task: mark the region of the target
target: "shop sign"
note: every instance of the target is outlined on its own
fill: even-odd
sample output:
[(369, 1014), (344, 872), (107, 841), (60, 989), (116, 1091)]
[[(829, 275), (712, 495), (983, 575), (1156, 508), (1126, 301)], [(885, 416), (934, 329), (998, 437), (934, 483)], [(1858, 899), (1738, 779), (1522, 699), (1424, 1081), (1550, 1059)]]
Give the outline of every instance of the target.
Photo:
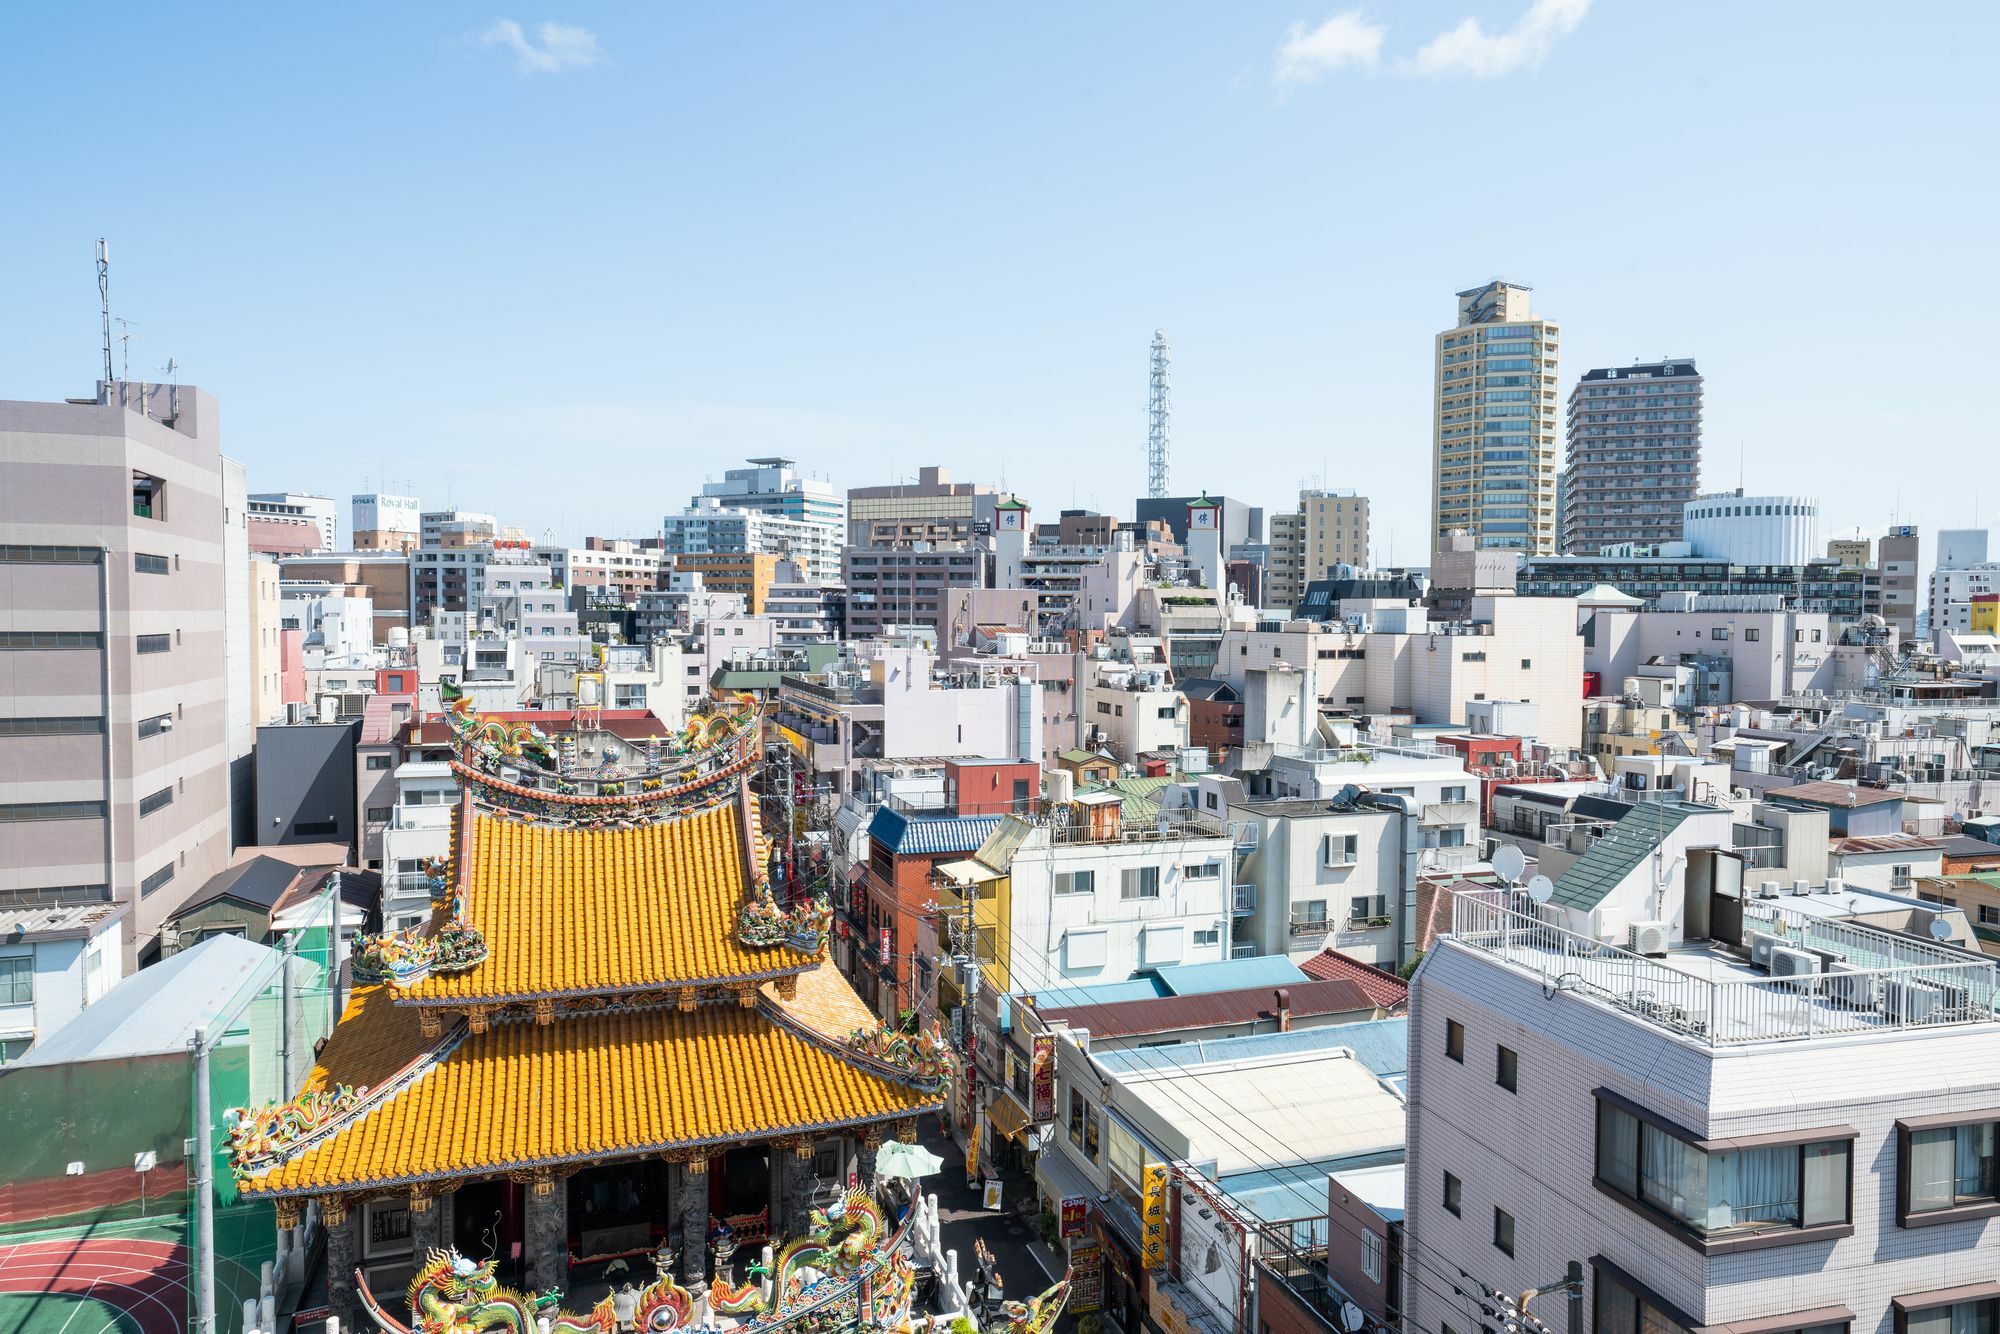
[(1055, 1077), (1056, 1055), (1055, 1036), (1049, 1032), (1034, 1035), (1032, 1049), (1031, 1090), (1032, 1097), (1031, 1120), (1038, 1123), (1052, 1121), (1055, 1111)]
[(1166, 1265), (1167, 1199), (1170, 1187), (1169, 1168), (1164, 1164), (1147, 1164), (1143, 1170), (1141, 1225), (1141, 1267), (1150, 1270), (1162, 1268)]
[(1059, 1235), (1063, 1237), (1081, 1237), (1085, 1230), (1089, 1202), (1087, 1196), (1065, 1196), (1060, 1200)]
[(1070, 1249), (1071, 1289), (1066, 1310), (1079, 1314), (1103, 1309), (1103, 1252), (1096, 1241), (1077, 1241)]

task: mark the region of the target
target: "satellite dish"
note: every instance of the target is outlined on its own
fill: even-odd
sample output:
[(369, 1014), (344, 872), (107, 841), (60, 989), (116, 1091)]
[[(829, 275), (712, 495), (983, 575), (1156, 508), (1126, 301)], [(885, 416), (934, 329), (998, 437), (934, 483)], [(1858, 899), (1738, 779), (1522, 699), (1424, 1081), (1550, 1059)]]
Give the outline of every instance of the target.
[(1545, 904), (1551, 900), (1555, 887), (1554, 882), (1544, 874), (1537, 874), (1528, 882), (1527, 889), (1530, 896), (1536, 904)]
[(1495, 872), (1510, 886), (1519, 883), (1526, 866), (1526, 857), (1520, 848), (1512, 844), (1504, 844), (1494, 852), (1491, 863)]
[(1942, 941), (1950, 938), (1953, 934), (1953, 929), (1949, 923), (1941, 917), (1933, 917), (1929, 925), (1929, 932), (1933, 938)]
[(1341, 1309), (1341, 1325), (1350, 1334), (1358, 1334), (1366, 1322), (1365, 1312), (1352, 1301), (1345, 1301)]

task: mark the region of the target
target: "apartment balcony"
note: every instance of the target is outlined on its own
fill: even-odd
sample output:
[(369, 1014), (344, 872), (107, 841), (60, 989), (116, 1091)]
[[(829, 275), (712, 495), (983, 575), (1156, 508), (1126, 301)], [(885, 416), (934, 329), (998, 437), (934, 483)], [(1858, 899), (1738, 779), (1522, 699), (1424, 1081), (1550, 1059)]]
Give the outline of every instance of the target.
[(1331, 929), (1333, 924), (1323, 918), (1319, 919), (1293, 920), (1289, 923), (1288, 934), (1293, 938), (1318, 936), (1323, 938)]
[(450, 829), (453, 807), (448, 804), (414, 804), (396, 806), (394, 817), (388, 827), (400, 831), (431, 831), (446, 830)]
[(1467, 800), (1430, 803), (1423, 806), (1420, 817), (1420, 825), (1424, 827), (1451, 827), (1467, 825), (1475, 821), (1479, 815), (1477, 803)]

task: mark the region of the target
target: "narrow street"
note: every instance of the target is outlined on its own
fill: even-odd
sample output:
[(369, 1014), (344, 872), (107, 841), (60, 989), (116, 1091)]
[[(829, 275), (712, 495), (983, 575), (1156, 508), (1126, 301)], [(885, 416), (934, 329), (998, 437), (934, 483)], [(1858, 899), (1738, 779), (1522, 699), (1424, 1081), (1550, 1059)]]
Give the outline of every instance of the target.
[[(938, 1199), (940, 1228), (945, 1246), (958, 1252), (960, 1277), (968, 1279), (974, 1271), (974, 1243), (982, 1239), (992, 1253), (1005, 1292), (994, 1296), (994, 1321), (999, 1321), (999, 1300), (1023, 1300), (1048, 1288), (1060, 1274), (1051, 1276), (1036, 1246), (1032, 1229), (1017, 1210), (1021, 1194), (1031, 1189), (1024, 1183), (1008, 1182), (1014, 1196), (1005, 1199), (1003, 1210), (991, 1211), (981, 1208), (980, 1191), (965, 1184), (963, 1152), (939, 1127), (935, 1117), (926, 1117), (920, 1125), (920, 1143), (945, 1160), (943, 1170), (923, 1183)], [(1058, 1328), (1073, 1328), (1073, 1319), (1065, 1315)]]

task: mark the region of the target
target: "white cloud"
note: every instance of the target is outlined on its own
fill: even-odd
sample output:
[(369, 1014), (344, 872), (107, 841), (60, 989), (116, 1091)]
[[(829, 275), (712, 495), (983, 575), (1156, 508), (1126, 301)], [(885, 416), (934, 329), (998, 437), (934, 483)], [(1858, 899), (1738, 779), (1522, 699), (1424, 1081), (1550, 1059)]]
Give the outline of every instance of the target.
[(1309, 31), (1301, 21), (1291, 25), (1286, 39), (1278, 50), (1272, 78), (1277, 84), (1310, 83), (1332, 71), (1351, 66), (1372, 67), (1378, 62), (1387, 27), (1370, 21), (1357, 9), (1334, 14)]
[(601, 63), (604, 59), (595, 34), (585, 28), (547, 21), (536, 26), (535, 40), (531, 40), (517, 21), (503, 18), (498, 20), (481, 35), (481, 46), (502, 47), (514, 53), (518, 70), (524, 73), (549, 73), (582, 68)]
[(1481, 78), (1497, 77), (1539, 65), (1559, 39), (1578, 28), (1586, 15), (1593, 0), (1534, 0), (1529, 9), (1509, 30), (1488, 34), (1476, 18), (1466, 18), (1457, 26), (1438, 35), (1418, 51), (1410, 66), (1415, 73), (1436, 77), (1463, 75)]

